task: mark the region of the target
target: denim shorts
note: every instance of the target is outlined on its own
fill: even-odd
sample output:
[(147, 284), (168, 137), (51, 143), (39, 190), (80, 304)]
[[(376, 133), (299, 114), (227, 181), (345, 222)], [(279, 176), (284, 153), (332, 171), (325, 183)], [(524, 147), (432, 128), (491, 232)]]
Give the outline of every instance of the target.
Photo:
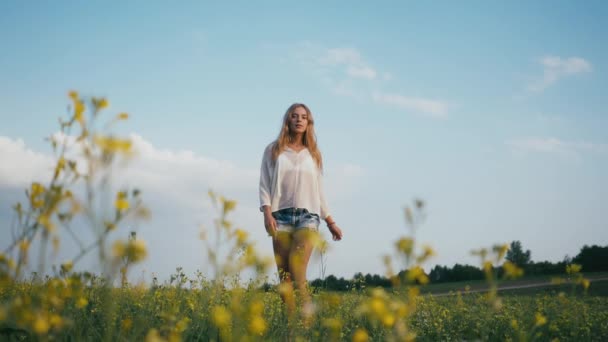
[(273, 212), (272, 215), (277, 223), (277, 230), (285, 232), (293, 232), (300, 229), (309, 229), (318, 230), (320, 223), (320, 218), (318, 214), (312, 213), (304, 208), (286, 208)]

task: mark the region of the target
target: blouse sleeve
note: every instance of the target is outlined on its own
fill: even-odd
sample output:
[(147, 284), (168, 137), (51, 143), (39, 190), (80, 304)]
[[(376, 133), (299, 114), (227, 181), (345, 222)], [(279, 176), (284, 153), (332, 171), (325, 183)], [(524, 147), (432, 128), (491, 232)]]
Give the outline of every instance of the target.
[(322, 173), (320, 170), (318, 173), (318, 190), (320, 198), (320, 215), (321, 219), (325, 219), (329, 216), (330, 216), (328, 207), (324, 192), (323, 177)]
[(272, 174), (272, 144), (265, 149), (262, 160), (260, 172), (259, 191), (260, 207), (260, 211), (263, 211), (263, 206), (267, 205), (270, 206), (271, 204), (271, 199), (270, 194)]

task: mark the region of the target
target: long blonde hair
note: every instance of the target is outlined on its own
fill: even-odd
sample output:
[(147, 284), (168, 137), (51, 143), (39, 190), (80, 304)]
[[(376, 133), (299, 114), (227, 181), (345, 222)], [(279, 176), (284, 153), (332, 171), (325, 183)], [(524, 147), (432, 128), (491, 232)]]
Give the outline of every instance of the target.
[(321, 171), (323, 166), (321, 153), (317, 145), (316, 135), (314, 129), (314, 120), (311, 111), (305, 104), (299, 103), (294, 103), (289, 107), (285, 113), (281, 130), (278, 137), (275, 141), (272, 148), (272, 157), (273, 161), (276, 161), (279, 155), (286, 147), (290, 141), (290, 136), (289, 119), (292, 114), (299, 106), (306, 110), (308, 122), (307, 128), (303, 137), (303, 145), (307, 147), (312, 157)]

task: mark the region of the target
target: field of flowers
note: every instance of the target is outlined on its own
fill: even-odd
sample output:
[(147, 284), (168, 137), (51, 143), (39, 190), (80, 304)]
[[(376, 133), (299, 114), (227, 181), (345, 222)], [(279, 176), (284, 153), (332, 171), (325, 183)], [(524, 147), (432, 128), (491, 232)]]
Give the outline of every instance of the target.
[[(109, 194), (112, 171), (116, 164), (128, 161), (132, 153), (130, 140), (102, 132), (95, 132), (92, 127), (109, 127), (116, 122), (128, 119), (128, 113), (118, 113), (105, 126), (93, 125), (109, 102), (102, 98), (83, 99), (77, 92), (70, 92), (72, 106), (67, 121), (60, 120), (61, 133), (48, 138), (58, 158), (53, 176), (48, 183), (34, 182), (27, 191), (26, 201), (15, 205), (14, 240), (0, 255), (0, 340), (29, 341), (317, 341), (505, 340), (520, 341), (600, 341), (608, 339), (608, 297), (595, 295), (587, 290), (596, 286), (583, 276), (579, 265), (571, 264), (565, 269), (571, 282), (561, 284), (553, 290), (521, 295), (499, 295), (498, 286), (502, 280), (519, 278), (524, 274), (520, 268), (504, 259), (508, 245), (498, 245), (474, 251), (485, 273), (488, 291), (484, 293), (454, 293), (447, 296), (421, 295), (421, 289), (430, 281), (421, 266), (435, 253), (431, 247), (416, 245), (415, 234), (424, 217), (424, 202), (417, 200), (403, 212), (410, 232), (394, 243), (394, 254), (385, 256), (386, 274), (394, 283), (391, 289), (371, 288), (338, 293), (313, 288), (315, 309), (311, 321), (287, 313), (279, 295), (293, 295), (293, 288), (285, 285), (263, 286), (267, 272), (274, 262), (259, 256), (246, 231), (234, 228), (228, 217), (237, 203), (210, 192), (210, 198), (218, 211), (213, 230), (202, 236), (213, 275), (210, 279), (199, 273), (190, 277), (178, 269), (168, 282), (162, 284), (134, 285), (127, 282), (129, 269), (151, 253), (135, 233), (110, 245), (109, 239), (126, 220), (146, 219), (150, 214), (143, 204), (142, 193), (137, 189), (125, 189)], [(80, 243), (80, 250), (51, 275), (45, 259), (49, 249), (56, 252), (61, 246), (62, 231), (75, 235), (70, 226), (76, 216), (89, 226), (95, 237), (92, 241)], [(96, 253), (103, 268), (99, 274), (73, 271), (83, 256)], [(397, 263), (407, 266), (407, 274), (399, 277), (392, 266)], [(246, 284), (238, 277), (244, 272), (257, 275)], [(38, 256), (36, 275), (26, 274), (33, 264), (33, 255)], [(504, 270), (502, 279), (497, 278), (497, 266)], [(318, 240), (318, 247), (323, 249), (323, 241)]]
[[(133, 287), (109, 288), (103, 285), (100, 278), (73, 277), (62, 280), (55, 279), (38, 285), (23, 282), (1, 289), (0, 302), (12, 304), (10, 310), (2, 313), (2, 339), (12, 336), (18, 340), (27, 337), (46, 339), (80, 341), (97, 341), (101, 340), (130, 341), (138, 340), (155, 341), (263, 340), (282, 341), (292, 339), (306, 341), (321, 341), (344, 340), (352, 341), (409, 340), (435, 341), (440, 340), (495, 340), (602, 341), (608, 334), (608, 297), (559, 294), (518, 295), (501, 297), (499, 307), (489, 306), (487, 296), (476, 294), (458, 294), (437, 298), (430, 296), (412, 296), (412, 289), (388, 291), (373, 289), (359, 292), (333, 293), (318, 291), (313, 298), (317, 308), (311, 327), (305, 327), (302, 321), (289, 322), (279, 295), (274, 288), (266, 292), (255, 287), (231, 289), (220, 287), (201, 277), (191, 281), (183, 276), (171, 284), (153, 287)], [(110, 296), (114, 304), (112, 308), (107, 307)]]

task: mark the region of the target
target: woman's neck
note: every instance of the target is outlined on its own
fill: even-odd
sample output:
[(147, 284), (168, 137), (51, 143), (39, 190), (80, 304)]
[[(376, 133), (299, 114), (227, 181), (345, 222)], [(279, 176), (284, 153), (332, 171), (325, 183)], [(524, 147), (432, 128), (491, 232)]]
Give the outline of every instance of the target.
[(289, 144), (290, 145), (299, 147), (300, 146), (304, 146), (304, 138), (303, 140), (304, 135), (301, 133), (295, 133), (297, 134), (290, 135)]

